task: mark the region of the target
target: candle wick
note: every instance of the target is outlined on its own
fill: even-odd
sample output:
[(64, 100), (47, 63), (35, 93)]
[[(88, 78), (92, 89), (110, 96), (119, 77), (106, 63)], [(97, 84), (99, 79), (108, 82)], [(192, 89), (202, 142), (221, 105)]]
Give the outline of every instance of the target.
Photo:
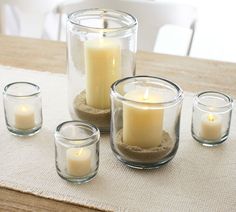
[(75, 153), (76, 156), (80, 156), (82, 153), (83, 149), (81, 149)]
[(210, 115), (208, 118), (209, 121), (213, 122), (215, 120), (214, 116)]
[[(106, 29), (108, 28), (108, 21), (107, 20), (103, 18), (103, 28)], [(103, 37), (106, 37), (106, 33), (104, 31), (103, 33)], [(106, 11), (103, 12), (106, 13)]]
[(108, 24), (107, 20), (105, 20), (103, 21), (104, 29), (107, 29), (108, 28)]

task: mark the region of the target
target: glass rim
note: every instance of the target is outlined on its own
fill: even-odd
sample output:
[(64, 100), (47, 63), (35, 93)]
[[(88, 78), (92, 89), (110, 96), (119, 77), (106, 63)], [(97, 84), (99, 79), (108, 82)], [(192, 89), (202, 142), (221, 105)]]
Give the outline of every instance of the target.
[[(121, 11), (117, 10), (101, 8), (91, 8), (89, 9), (83, 9), (73, 12), (68, 15), (68, 21), (73, 24), (82, 28), (91, 30), (96, 31), (101, 31), (101, 30), (106, 32), (113, 32), (117, 31), (126, 30), (133, 28), (133, 27), (137, 26), (138, 21), (137, 21), (136, 17), (126, 12)], [(107, 12), (111, 12), (119, 14), (122, 14), (131, 18), (132, 22), (130, 25), (119, 27), (110, 28), (106, 30), (106, 29), (95, 27), (88, 26), (82, 25), (73, 20), (74, 16), (77, 14), (82, 14), (90, 11), (92, 12), (97, 11), (106, 12), (107, 15)]]
[[(70, 121), (66, 121), (61, 123), (56, 127), (55, 134), (55, 138), (59, 138), (64, 140), (59, 142), (61, 142), (68, 145), (76, 147), (81, 147), (88, 146), (99, 141), (100, 137), (100, 132), (98, 128), (94, 125), (93, 124), (82, 121), (76, 120), (72, 120)], [(75, 123), (80, 124), (77, 126), (85, 126), (91, 129), (92, 134), (87, 136), (83, 138), (70, 138), (66, 136), (62, 135), (62, 134), (60, 131), (62, 127), (68, 124), (73, 124), (71, 123)], [(80, 144), (78, 143), (69, 143), (76, 141), (83, 141), (84, 142)], [(96, 138), (98, 139), (89, 141), (89, 139), (91, 139), (94, 137), (98, 137)]]
[[(143, 105), (144, 104), (150, 106), (168, 106), (173, 105), (177, 103), (183, 99), (183, 91), (178, 85), (171, 81), (164, 78), (152, 76), (144, 75), (137, 75), (139, 76), (129, 77), (128, 77), (118, 80), (112, 84), (111, 89), (111, 94), (112, 94), (117, 98), (123, 101), (130, 102), (130, 103)], [(143, 102), (132, 100), (129, 99), (120, 94), (119, 93), (116, 89), (117, 86), (121, 83), (127, 80), (134, 79), (138, 79), (141, 78), (150, 78), (152, 79), (164, 81), (164, 82), (169, 84), (175, 88), (177, 92), (177, 94), (173, 99), (169, 101), (155, 102)]]
[[(18, 82), (14, 82), (10, 83), (4, 87), (3, 95), (5, 96), (16, 97), (30, 97), (38, 95), (41, 91), (39, 86), (33, 83), (25, 81), (16, 81)], [(31, 86), (35, 88), (36, 90), (37, 91), (30, 93), (32, 94), (23, 95), (11, 94), (7, 93), (8, 89), (12, 86), (17, 84), (26, 84)]]
[[(208, 91), (204, 91), (197, 94), (196, 93), (194, 100), (195, 98), (196, 103), (204, 107), (215, 107), (213, 108), (217, 109), (221, 110), (219, 109), (230, 108), (228, 107), (232, 108), (233, 100), (230, 96), (221, 92), (209, 90)], [(218, 106), (212, 106), (208, 104), (202, 102), (200, 98), (202, 98), (200, 97), (206, 94), (215, 94), (223, 97), (229, 101), (226, 102), (225, 100), (225, 104)]]

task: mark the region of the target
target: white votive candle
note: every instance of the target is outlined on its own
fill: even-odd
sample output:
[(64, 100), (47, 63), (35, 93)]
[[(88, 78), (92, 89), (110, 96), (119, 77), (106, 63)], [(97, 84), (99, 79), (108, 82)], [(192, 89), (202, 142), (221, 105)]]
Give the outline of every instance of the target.
[(66, 159), (67, 169), (67, 173), (72, 176), (80, 177), (88, 175), (91, 170), (91, 152), (89, 149), (81, 148), (71, 148), (66, 151)]
[(222, 123), (221, 119), (218, 115), (208, 114), (204, 114), (201, 119), (201, 124), (200, 135), (203, 139), (208, 140), (215, 140), (220, 139), (222, 134), (221, 131), (222, 127)]
[(157, 91), (146, 89), (139, 89), (128, 92), (125, 96), (125, 98), (143, 103), (142, 105), (135, 103), (129, 103), (131, 102), (124, 103), (123, 110), (123, 142), (129, 145), (133, 146), (137, 146), (143, 148), (151, 148), (159, 146), (161, 144), (163, 129), (163, 120), (164, 110), (161, 108), (156, 108), (152, 107), (148, 104), (144, 104), (147, 103), (151, 103), (160, 102), (162, 99)]
[(24, 130), (31, 129), (35, 127), (35, 112), (33, 107), (29, 105), (25, 104), (21, 104), (23, 105), (18, 105), (15, 109), (15, 128)]

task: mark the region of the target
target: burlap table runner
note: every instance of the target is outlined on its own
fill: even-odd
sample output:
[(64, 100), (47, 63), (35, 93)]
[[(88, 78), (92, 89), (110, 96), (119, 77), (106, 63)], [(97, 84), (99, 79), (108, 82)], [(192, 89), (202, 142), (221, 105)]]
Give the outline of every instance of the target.
[(7, 187), (45, 197), (75, 203), (100, 209), (118, 211), (236, 211), (236, 134), (235, 109), (233, 116), (230, 137), (224, 144), (214, 148), (203, 147), (192, 139), (190, 130), (192, 101), (192, 94), (186, 93), (182, 113), (181, 122), (180, 145), (176, 156), (170, 163), (156, 170), (146, 171), (132, 169), (125, 166), (114, 157), (110, 148), (108, 136), (102, 136), (100, 150), (100, 167), (97, 177), (89, 183), (81, 185), (72, 184), (63, 180), (57, 175), (54, 163), (54, 130), (59, 123), (70, 119), (67, 102), (67, 79), (65, 75), (22, 70), (4, 67), (0, 67), (0, 90), (7, 84), (14, 81), (29, 81), (37, 84), (41, 87), (43, 100), (43, 114), (44, 120), (43, 127), (40, 133), (32, 137), (26, 138), (21, 138), (11, 135), (6, 128), (2, 104), (0, 104), (0, 130), (1, 134), (0, 145), (0, 186)]

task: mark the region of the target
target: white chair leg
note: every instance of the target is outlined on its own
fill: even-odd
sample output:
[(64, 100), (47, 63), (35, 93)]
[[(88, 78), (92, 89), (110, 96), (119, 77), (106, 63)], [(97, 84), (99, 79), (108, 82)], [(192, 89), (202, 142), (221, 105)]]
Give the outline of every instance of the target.
[(61, 36), (62, 26), (62, 14), (59, 14), (59, 18), (58, 27), (58, 32), (57, 39), (60, 40), (61, 40)]

